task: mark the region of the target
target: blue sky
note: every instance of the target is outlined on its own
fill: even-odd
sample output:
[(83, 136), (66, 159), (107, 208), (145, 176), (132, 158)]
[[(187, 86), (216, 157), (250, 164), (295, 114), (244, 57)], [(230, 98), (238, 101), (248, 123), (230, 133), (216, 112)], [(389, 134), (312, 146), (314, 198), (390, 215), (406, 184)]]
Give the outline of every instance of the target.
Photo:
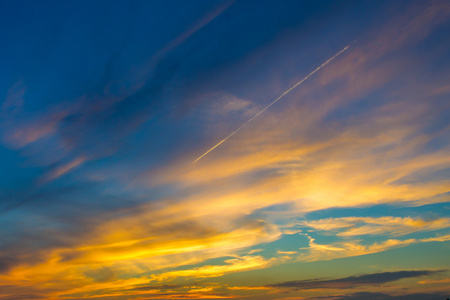
[(449, 136), (450, 5), (445, 1), (242, 1), (42, 1), (1, 2), (0, 7), (1, 68), (0, 73), (0, 299), (284, 299), (443, 299), (448, 297), (450, 234)]

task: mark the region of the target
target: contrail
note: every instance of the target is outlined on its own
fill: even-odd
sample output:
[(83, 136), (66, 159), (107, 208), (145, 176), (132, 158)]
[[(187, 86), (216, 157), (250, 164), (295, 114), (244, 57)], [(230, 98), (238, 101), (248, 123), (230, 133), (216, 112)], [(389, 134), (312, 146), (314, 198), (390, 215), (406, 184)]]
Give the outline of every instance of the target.
[(225, 138), (218, 143), (207, 151), (202, 155), (192, 162), (195, 163), (219, 146), (250, 123), (251, 122), (257, 117), (269, 108), (283, 97), (305, 81), (314, 74), (322, 68), (324, 67), (330, 62), (345, 51), (351, 46), (349, 45), (337, 53), (318, 67), (305, 77), (283, 93), (263, 109), (250, 119), (244, 124), (240, 127), (234, 131)]

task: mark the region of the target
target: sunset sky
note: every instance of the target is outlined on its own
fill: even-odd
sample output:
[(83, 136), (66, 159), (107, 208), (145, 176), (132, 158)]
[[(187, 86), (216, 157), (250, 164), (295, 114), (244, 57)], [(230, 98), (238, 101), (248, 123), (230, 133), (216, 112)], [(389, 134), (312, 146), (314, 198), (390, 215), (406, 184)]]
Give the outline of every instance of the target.
[(363, 300), (445, 300), (450, 294), (450, 1), (374, 0), (276, 0), (40, 1), (3, 1), (0, 9), (0, 300), (63, 299), (133, 299)]

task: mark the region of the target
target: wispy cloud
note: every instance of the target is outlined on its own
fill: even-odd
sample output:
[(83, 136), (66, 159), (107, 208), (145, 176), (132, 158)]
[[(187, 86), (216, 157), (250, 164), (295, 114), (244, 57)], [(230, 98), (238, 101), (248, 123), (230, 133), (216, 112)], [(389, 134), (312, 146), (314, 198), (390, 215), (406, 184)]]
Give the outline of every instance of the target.
[(329, 280), (323, 279), (302, 280), (298, 281), (291, 281), (269, 285), (269, 287), (294, 289), (342, 289), (355, 288), (361, 286), (369, 286), (378, 285), (395, 281), (402, 279), (409, 278), (420, 277), (439, 273), (439, 271), (425, 270), (415, 270), (411, 271), (406, 271), (386, 272), (362, 275)]
[(167, 52), (186, 41), (188, 38), (205, 26), (212, 21), (226, 10), (226, 9), (233, 4), (234, 0), (229, 0), (214, 10), (210, 12), (197, 21), (187, 30), (175, 38), (161, 49), (155, 56), (156, 57), (162, 56)]
[[(125, 274), (135, 273), (139, 274), (153, 272), (167, 268), (200, 263), (207, 259), (230, 256), (241, 249), (278, 239), (281, 234), (276, 228), (266, 227), (264, 223), (256, 222), (241, 222), (239, 227), (225, 231), (208, 224), (201, 224), (183, 211), (177, 211), (174, 206), (158, 211), (149, 207), (145, 213), (140, 212), (134, 215), (104, 223), (97, 228), (93, 228), (91, 233), (77, 246), (72, 248), (55, 248), (49, 253), (43, 254), (44, 259), (37, 263), (13, 265), (3, 277), (3, 281), (12, 283), (24, 278), (33, 281), (32, 286), (39, 282), (46, 282), (47, 287), (54, 286), (56, 295), (71, 293), (92, 293), (106, 289), (115, 289), (147, 284), (152, 280), (168, 280), (180, 277), (216, 277), (224, 274), (267, 267), (274, 263), (274, 259), (267, 260), (260, 256), (244, 256), (227, 260), (224, 265), (213, 265), (184, 270), (168, 272), (124, 280), (119, 278)], [(60, 274), (57, 280), (54, 276), (55, 272)]]
[[(184, 43), (190, 37), (210, 23), (232, 5), (234, 1), (226, 1), (194, 22), (191, 26), (154, 53), (147, 63), (143, 63), (139, 70), (132, 69), (134, 81), (128, 85), (128, 79), (122, 78), (122, 86), (114, 87), (119, 90), (114, 92), (112, 86), (116, 84), (111, 76), (113, 66), (117, 61), (119, 56), (115, 54), (111, 55), (110, 61), (104, 67), (104, 76), (100, 76), (97, 91), (88, 90), (86, 94), (77, 95), (72, 99), (62, 99), (55, 104), (46, 107), (37, 112), (24, 112), (22, 108), (24, 104), (23, 97), (27, 89), (22, 79), (10, 88), (6, 98), (2, 105), (1, 113), (3, 117), (1, 132), (4, 142), (10, 146), (19, 149), (44, 141), (46, 151), (62, 152), (53, 155), (53, 160), (49, 163), (40, 157), (39, 153), (31, 156), (39, 165), (64, 164), (64, 161), (72, 160), (72, 162), (44, 175), (43, 182), (55, 180), (61, 176), (60, 172), (66, 173), (72, 170), (71, 165), (75, 162), (79, 162), (81, 156), (86, 160), (93, 160), (113, 154), (122, 140), (151, 117), (148, 107), (152, 105), (142, 100), (147, 97), (159, 97), (161, 82), (168, 81), (174, 74), (160, 74), (156, 79), (152, 77), (154, 73), (164, 73), (164, 58), (172, 51)], [(125, 118), (122, 113), (127, 110), (129, 114)], [(116, 122), (121, 118), (127, 119), (123, 122)], [(118, 49), (118, 53), (124, 50)]]
[(86, 161), (86, 157), (78, 157), (71, 161), (58, 167), (50, 172), (50, 173), (46, 174), (42, 180), (45, 181), (49, 181), (54, 180), (67, 173), (71, 171), (82, 164)]
[(4, 101), (1, 106), (1, 114), (3, 118), (7, 118), (12, 116), (9, 114), (15, 114), (23, 110), (24, 99), (23, 98), (27, 89), (27, 88), (23, 80), (20, 80), (17, 82), (8, 89), (6, 97)]
[(221, 141), (215, 145), (195, 160), (192, 162), (194, 163), (198, 161), (203, 157), (223, 143), (241, 130), (249, 124), (256, 118), (263, 113), (282, 98), (289, 93), (298, 86), (300, 85), (310, 77), (312, 76), (321, 69), (349, 48), (351, 46), (345, 46), (342, 50), (338, 52), (333, 56), (315, 69), (304, 78), (287, 90), (256, 114), (245, 123), (226, 137)]
[(450, 218), (427, 219), (404, 217), (391, 217), (387, 216), (378, 218), (368, 217), (355, 217), (333, 218), (324, 219), (309, 221), (305, 221), (299, 224), (316, 230), (325, 231), (331, 233), (332, 232), (339, 236), (377, 235), (389, 234), (390, 235), (403, 235), (419, 231), (431, 231), (448, 228), (450, 227)]
[(447, 235), (430, 238), (418, 239), (408, 239), (404, 240), (396, 239), (389, 239), (379, 242), (366, 244), (362, 244), (360, 240), (346, 241), (342, 241), (329, 244), (319, 244), (315, 242), (315, 239), (307, 235), (309, 242), (309, 246), (301, 249), (309, 251), (300, 255), (296, 258), (301, 261), (312, 261), (329, 260), (339, 258), (358, 256), (382, 252), (388, 250), (407, 246), (411, 244), (433, 242), (442, 242), (450, 240), (448, 235)]
[(325, 297), (314, 297), (308, 299), (323, 299), (350, 300), (432, 300), (440, 298), (445, 298), (445, 293), (419, 293), (397, 294), (391, 294), (375, 292), (360, 292), (347, 295), (332, 295)]
[(382, 242), (369, 245), (362, 245), (359, 241), (339, 242), (331, 244), (317, 244), (313, 238), (309, 237), (309, 249), (309, 253), (300, 255), (299, 260), (309, 261), (328, 260), (338, 258), (357, 256), (381, 252), (394, 248), (406, 246), (418, 242), (414, 239), (402, 240), (390, 239)]
[[(416, 184), (400, 183), (398, 179), (423, 170), (444, 168), (450, 164), (446, 150), (429, 152), (423, 150), (434, 137), (423, 132), (432, 120), (427, 117), (431, 106), (417, 98), (411, 98), (409, 93), (389, 86), (389, 82), (398, 76), (400, 71), (408, 62), (404, 60), (380, 59), (391, 54), (399, 47), (418, 42), (413, 32), (405, 29), (404, 24), (410, 22), (411, 16), (396, 20), (393, 26), (372, 32), (367, 42), (352, 46), (352, 51), (299, 91), (293, 91), (291, 97), (299, 99), (267, 117), (263, 122), (242, 132), (211, 157), (206, 157), (193, 168), (188, 161), (193, 153), (187, 153), (169, 165), (159, 169), (149, 171), (136, 179), (139, 183), (152, 187), (163, 185), (183, 186), (187, 194), (196, 193), (197, 202), (214, 201), (217, 208), (225, 202), (230, 207), (234, 201), (236, 210), (249, 212), (272, 205), (284, 203), (293, 203), (291, 213), (296, 214), (338, 206), (372, 205), (376, 203), (446, 201), (432, 197), (448, 192), (448, 182), (444, 179)], [(339, 108), (358, 103), (375, 90), (383, 95), (382, 100), (373, 102), (370, 110), (355, 111), (349, 122), (339, 119)], [(427, 12), (427, 17), (416, 20), (423, 28), (423, 38), (439, 22), (431, 16), (445, 12), (433, 9)], [(211, 186), (226, 186), (226, 195), (215, 193)], [(218, 132), (222, 134), (223, 124), (217, 124)], [(398, 31), (402, 32), (401, 44), (397, 39)], [(251, 176), (252, 180), (244, 184), (243, 179)], [(190, 202), (191, 197), (185, 197), (183, 201)], [(406, 104), (409, 110), (403, 109)]]
[(274, 261), (274, 259), (267, 260), (260, 256), (243, 256), (238, 258), (229, 259), (225, 261), (226, 265), (209, 265), (189, 270), (185, 270), (173, 271), (151, 276), (151, 279), (161, 281), (173, 279), (179, 277), (199, 278), (212, 277), (217, 277), (229, 273), (245, 271), (258, 269), (265, 268), (271, 265)]
[(419, 281), (419, 284), (426, 284), (443, 283), (450, 283), (450, 278), (443, 278), (445, 279), (437, 280), (425, 280)]
[(449, 241), (450, 239), (450, 234), (446, 234), (448, 235), (444, 235), (433, 237), (428, 238), (420, 239), (421, 242), (442, 242)]

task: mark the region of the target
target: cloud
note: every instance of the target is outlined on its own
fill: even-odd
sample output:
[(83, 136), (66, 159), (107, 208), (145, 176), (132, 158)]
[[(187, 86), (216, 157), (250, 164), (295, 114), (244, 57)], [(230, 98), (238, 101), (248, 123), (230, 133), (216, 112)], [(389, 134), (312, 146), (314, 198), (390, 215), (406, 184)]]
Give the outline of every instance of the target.
[(116, 277), (113, 270), (110, 269), (112, 268), (103, 267), (101, 268), (95, 269), (91, 269), (84, 272), (84, 275), (93, 279), (94, 281), (99, 282), (111, 281), (116, 278)]
[(418, 293), (398, 295), (392, 295), (383, 293), (371, 292), (360, 292), (347, 295), (338, 295), (325, 297), (321, 297), (309, 298), (312, 299), (326, 299), (347, 300), (428, 300), (445, 299), (445, 294), (441, 293)]
[[(349, 52), (349, 58), (336, 62), (336, 67), (330, 66), (330, 72), (351, 66), (349, 73), (365, 72), (369, 68), (374, 80), (360, 81), (360, 77), (346, 74), (332, 80), (328, 78), (323, 87), (313, 81), (310, 89), (300, 91), (296, 97), (306, 100), (300, 104), (292, 104), (280, 113), (273, 113), (253, 127), (237, 136), (205, 162), (192, 167), (188, 161), (177, 160), (173, 165), (150, 171), (143, 176), (139, 176), (139, 181), (151, 187), (170, 184), (185, 187), (187, 194), (196, 193), (196, 199), (213, 199), (218, 205), (238, 197), (236, 210), (250, 211), (277, 204), (290, 202), (295, 204), (292, 208), (292, 214), (300, 214), (310, 211), (338, 206), (371, 205), (375, 203), (430, 201), (431, 197), (448, 192), (447, 180), (416, 184), (393, 184), (397, 179), (420, 170), (445, 166), (449, 164), (448, 151), (438, 151), (431, 153), (422, 153), (423, 147), (431, 138), (425, 134), (420, 134), (423, 124), (414, 121), (426, 115), (427, 107), (409, 102), (410, 109), (406, 111), (400, 109), (406, 103), (381, 103), (371, 111), (352, 116), (354, 121), (350, 124), (341, 124), (337, 121), (328, 123), (323, 119), (341, 104), (346, 106), (349, 99), (356, 101), (372, 90), (376, 90), (396, 75), (390, 66), (381, 65), (372, 69), (360, 62), (367, 62), (366, 54)], [(341, 85), (330, 98), (325, 92), (322, 98), (319, 91), (326, 90), (327, 85), (337, 84), (337, 80)], [(210, 191), (212, 185), (227, 191), (227, 196)], [(306, 99), (324, 99), (322, 103), (310, 104)]]
[(147, 285), (134, 288), (136, 290), (175, 290), (183, 287), (182, 285), (164, 284), (162, 285)]
[[(234, 296), (226, 295), (220, 293), (208, 292), (203, 292), (199, 292), (171, 293), (143, 292), (131, 292), (124, 294), (131, 299), (188, 299), (226, 299), (235, 298)], [(87, 295), (82, 295), (83, 299), (115, 299), (113, 298), (121, 299), (124, 295), (123, 293), (119, 292), (113, 292), (111, 293), (104, 293), (106, 294), (96, 296), (96, 295), (91, 296)], [(80, 295), (65, 295), (63, 299), (80, 299)]]
[(393, 235), (395, 236), (408, 234), (420, 231), (433, 231), (450, 227), (450, 218), (446, 218), (430, 219), (426, 220), (418, 218), (404, 217), (391, 217), (387, 216), (378, 218), (368, 217), (354, 217), (332, 218), (301, 222), (299, 225), (309, 227), (316, 230), (336, 233), (337, 236), (343, 236), (376, 235)]
[(0, 275), (1, 273), (5, 273), (8, 271), (20, 261), (15, 257), (13, 256), (10, 257), (10, 256), (1, 255), (0, 258)]
[(80, 166), (81, 165), (86, 161), (86, 157), (78, 157), (65, 164), (63, 164), (59, 166), (47, 174), (41, 179), (44, 181), (49, 181), (54, 180), (67, 173), (71, 171), (75, 168)]
[[(234, 1), (227, 1), (207, 12), (179, 35), (175, 37), (164, 46), (153, 54), (147, 63), (141, 61), (141, 70), (134, 69), (127, 71), (125, 76), (113, 75), (124, 61), (123, 53), (127, 43), (123, 41), (104, 63), (100, 61), (98, 78), (94, 77), (80, 93), (70, 95), (70, 99), (59, 99), (55, 103), (42, 107), (38, 112), (28, 111), (24, 112), (22, 108), (24, 103), (23, 96), (27, 89), (21, 80), (11, 87), (3, 104), (0, 113), (5, 116), (1, 133), (6, 144), (17, 149), (34, 148), (34, 153), (26, 152), (37, 165), (63, 165), (57, 170), (51, 171), (43, 176), (42, 182), (55, 180), (65, 173), (71, 172), (74, 164), (80, 165), (81, 158), (85, 161), (94, 160), (112, 155), (122, 146), (122, 141), (136, 129), (154, 116), (155, 112), (162, 108), (162, 93), (180, 73), (182, 66), (174, 67), (174, 63), (180, 65), (181, 55), (175, 51), (192, 36), (207, 25), (232, 5)], [(52, 156), (52, 162), (46, 161), (45, 156)], [(133, 78), (133, 82), (129, 82), (127, 76)], [(79, 85), (79, 82), (71, 82), (72, 85)], [(14, 110), (14, 115), (10, 114)]]
[(275, 259), (266, 260), (261, 256), (243, 256), (236, 258), (225, 260), (226, 265), (209, 265), (197, 268), (186, 270), (173, 271), (151, 276), (152, 280), (162, 281), (169, 280), (179, 277), (199, 278), (214, 277), (222, 276), (229, 273), (246, 271), (258, 269), (266, 268), (274, 263)]
[[(427, 123), (427, 106), (412, 99), (406, 102), (400, 97), (390, 103), (386, 100), (378, 102), (371, 111), (358, 111), (352, 115), (353, 123), (345, 124), (338, 121), (331, 122), (326, 118), (339, 109), (361, 101), (372, 92), (382, 90), (390, 81), (395, 79), (404, 61), (379, 61), (380, 57), (390, 54), (397, 48), (417, 39), (416, 33), (405, 26), (414, 20), (415, 28), (419, 27), (425, 36), (439, 21), (435, 17), (446, 12), (432, 7), (417, 19), (411, 18), (411, 11), (404, 17), (394, 20), (390, 27), (372, 32), (370, 42), (355, 45), (345, 57), (331, 65), (328, 69), (286, 101), (289, 105), (283, 110), (265, 115), (264, 120), (229, 140), (229, 145), (206, 162), (193, 168), (184, 165), (178, 160), (171, 166), (148, 172), (147, 176), (138, 178), (142, 182), (146, 178), (149, 185), (165, 184), (175, 182), (185, 185), (208, 184), (212, 182), (269, 169), (281, 172), (297, 172), (279, 180), (287, 184), (295, 180), (296, 189), (286, 198), (307, 200), (308, 196), (318, 198), (311, 202), (319, 204), (328, 199), (337, 205), (389, 202), (397, 200), (412, 201), (414, 197), (426, 198), (425, 188), (432, 194), (447, 191), (443, 186), (414, 187), (406, 185), (400, 186), (388, 185), (390, 181), (424, 168), (448, 164), (448, 156), (442, 152), (425, 155), (420, 153), (421, 146), (429, 140), (429, 136), (415, 134), (421, 131), (422, 124), (415, 122), (418, 118)], [(216, 123), (217, 136), (223, 136), (222, 128), (228, 128), (229, 124)], [(313, 191), (303, 191), (300, 187), (310, 186), (314, 182), (322, 184)], [(380, 164), (380, 161), (390, 161), (392, 165)], [(221, 138), (213, 137), (210, 145)], [(405, 104), (409, 107), (408, 111), (401, 110)], [(337, 86), (330, 95), (329, 88)], [(388, 93), (383, 99), (392, 99)], [(196, 157), (191, 152), (185, 156)], [(322, 193), (316, 192), (320, 189), (325, 189)], [(408, 153), (412, 159), (406, 159)], [(387, 149), (386, 153), (378, 150)], [(398, 34), (403, 38), (398, 40)]]
[(294, 289), (298, 290), (309, 289), (343, 289), (356, 288), (362, 286), (374, 286), (391, 282), (396, 281), (401, 279), (419, 277), (436, 274), (441, 271), (423, 270), (415, 270), (413, 271), (405, 271), (387, 272), (353, 276), (337, 279), (330, 280), (318, 279), (294, 281), (290, 281), (269, 285), (269, 287)]
[(249, 255), (260, 252), (264, 251), (264, 249), (252, 249), (254, 250), (250, 250), (247, 254)]
[(234, 286), (230, 287), (227, 287), (227, 289), (234, 290), (260, 290), (271, 289), (270, 287), (264, 286)]
[(207, 118), (208, 121), (219, 122), (217, 121), (223, 122), (229, 119), (230, 115), (237, 115), (243, 120), (247, 117), (256, 114), (258, 109), (260, 109), (253, 101), (246, 99), (242, 99), (232, 94), (223, 92), (219, 92), (211, 93), (212, 92), (199, 96), (202, 102), (208, 102), (208, 99), (214, 99), (210, 106), (204, 110), (200, 111), (201, 113), (200, 118)]
[[(176, 205), (161, 206), (157, 205), (150, 205), (146, 208), (135, 208), (135, 214), (128, 212), (128, 216), (91, 224), (90, 233), (75, 237), (74, 244), (67, 247), (56, 245), (52, 248), (42, 249), (35, 254), (41, 260), (33, 262), (22, 261), (8, 268), (3, 276), (3, 281), (12, 283), (21, 278), (28, 278), (32, 286), (42, 283), (56, 295), (84, 293), (97, 294), (106, 289), (115, 290), (132, 286), (147, 285), (150, 280), (170, 280), (178, 277), (187, 278), (195, 277), (202, 278), (213, 277), (235, 272), (264, 268), (276, 263), (276, 259), (265, 259), (260, 256), (244, 256), (226, 260), (224, 265), (209, 265), (185, 270), (154, 273), (167, 268), (198, 264), (208, 259), (230, 256), (242, 249), (278, 239), (282, 234), (276, 229), (261, 222), (241, 220), (236, 227), (231, 221), (229, 225), (236, 228), (220, 229), (213, 224), (201, 223), (186, 211), (178, 210)], [(123, 279), (124, 274), (137, 274), (130, 279)], [(28, 289), (25, 283), (21, 288)]]
[(307, 236), (309, 240), (309, 247), (300, 249), (309, 249), (308, 253), (301, 254), (296, 258), (301, 261), (310, 261), (329, 260), (339, 258), (357, 256), (371, 254), (385, 251), (390, 249), (407, 246), (419, 242), (418, 240), (414, 239), (402, 240), (390, 239), (377, 243), (366, 245), (361, 244), (360, 241), (350, 241), (338, 242), (327, 245), (328, 244), (317, 244), (313, 238)]
[(11, 300), (26, 300), (31, 299), (45, 299), (45, 296), (37, 294), (27, 293), (16, 293), (14, 294), (6, 294), (0, 295), (0, 299)]
[[(64, 207), (65, 200), (64, 196), (73, 196), (86, 191), (91, 187), (89, 184), (77, 184), (63, 185), (55, 187), (50, 187), (46, 186), (38, 188), (34, 188), (31, 184), (27, 184), (23, 191), (17, 191), (6, 193), (0, 198), (1, 199), (0, 214), (4, 214), (25, 204), (30, 203), (38, 205), (49, 205), (49, 203), (59, 203)], [(81, 216), (75, 216), (71, 214), (70, 218), (76, 218)], [(76, 210), (77, 207), (73, 206), (72, 209)], [(92, 206), (92, 210), (95, 211), (94, 206)]]
[(221, 141), (207, 151), (193, 162), (194, 163), (196, 162), (220, 145), (244, 128), (249, 124), (256, 118), (263, 113), (278, 101), (280, 100), (298, 86), (300, 85), (310, 77), (324, 67), (334, 59), (349, 48), (351, 46), (347, 46), (338, 52), (332, 57), (319, 66), (301, 80), (284, 92), (278, 97), (253, 116), (253, 117), (249, 119), (242, 125), (237, 129), (228, 135)]
[(292, 255), (297, 253), (297, 251), (285, 251), (277, 250), (278, 255), (279, 254)]
[(179, 285), (134, 285), (136, 286), (130, 285), (122, 289), (119, 285), (114, 286), (114, 284), (106, 285), (100, 291), (79, 291), (74, 293), (64, 294), (60, 295), (65, 299), (91, 299), (101, 298), (112, 299), (116, 297), (120, 299), (127, 296), (127, 299), (143, 299), (140, 297), (145, 297), (145, 299), (208, 299), (235, 298), (224, 293), (220, 293), (215, 291), (218, 287), (218, 284), (196, 283), (197, 284)]
[(25, 84), (22, 79), (17, 82), (9, 88), (5, 99), (1, 107), (1, 114), (3, 118), (7, 118), (11, 116), (11, 114), (15, 114), (19, 112), (23, 109), (24, 100), (23, 98), (27, 89)]
[(307, 235), (306, 236), (309, 240), (309, 246), (301, 249), (309, 251), (306, 253), (302, 253), (297, 256), (297, 260), (302, 261), (313, 261), (328, 260), (340, 258), (358, 256), (382, 252), (388, 250), (403, 247), (414, 244), (432, 242), (444, 242), (450, 240), (450, 235), (445, 235), (428, 238), (418, 239), (408, 239), (404, 240), (396, 239), (388, 239), (383, 241), (370, 244), (362, 244), (360, 240), (355, 240), (351, 241), (347, 240), (336, 242), (329, 244), (320, 244), (316, 243), (314, 238)]
[(157, 57), (161, 56), (165, 54), (169, 51), (178, 46), (187, 40), (191, 36), (208, 24), (221, 14), (228, 8), (233, 4), (234, 0), (229, 0), (221, 5), (198, 20), (189, 28), (184, 32), (175, 38), (161, 49), (155, 56)]
[(450, 234), (446, 235), (443, 235), (435, 237), (420, 239), (421, 242), (442, 242), (449, 241), (450, 239)]
[(450, 278), (443, 278), (445, 279), (437, 280), (425, 280), (419, 281), (419, 284), (426, 284), (443, 283), (450, 283)]

